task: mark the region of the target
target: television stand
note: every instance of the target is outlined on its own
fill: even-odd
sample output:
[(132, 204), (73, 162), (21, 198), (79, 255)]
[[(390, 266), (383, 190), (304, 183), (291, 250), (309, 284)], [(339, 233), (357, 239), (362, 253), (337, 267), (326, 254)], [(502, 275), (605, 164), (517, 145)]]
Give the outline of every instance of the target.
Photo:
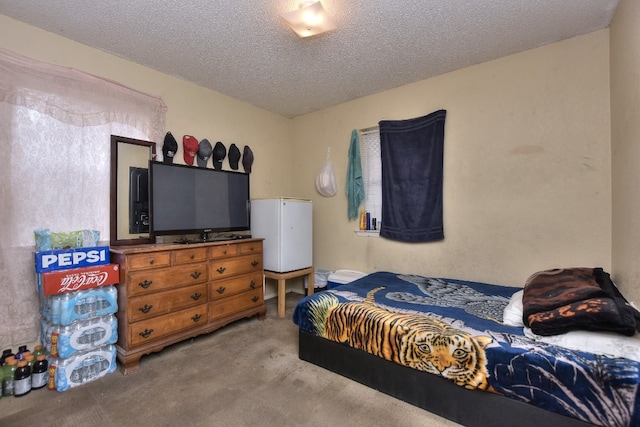
[(219, 329), (237, 320), (257, 316), (263, 320), (267, 310), (264, 303), (263, 278), (263, 239), (249, 239), (241, 241), (213, 242), (184, 246), (173, 244), (160, 244), (111, 247), (111, 262), (119, 264), (122, 281), (118, 289), (118, 331), (117, 356), (124, 374), (132, 373), (139, 369), (140, 358), (144, 355), (160, 351), (171, 344)]

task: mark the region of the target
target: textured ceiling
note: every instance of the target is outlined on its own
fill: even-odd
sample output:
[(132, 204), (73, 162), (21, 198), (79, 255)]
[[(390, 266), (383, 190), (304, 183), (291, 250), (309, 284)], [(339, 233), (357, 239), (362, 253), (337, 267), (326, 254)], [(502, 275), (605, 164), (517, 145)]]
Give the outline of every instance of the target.
[(286, 25), (278, 14), (298, 8), (298, 0), (139, 0), (124, 2), (117, 0), (90, 1), (86, 0), (0, 0), (0, 13), (15, 19), (113, 54), (287, 117), (293, 117), (428, 78), (454, 70), (608, 27), (618, 0), (322, 0), (324, 7), (337, 23), (335, 32), (300, 40)]

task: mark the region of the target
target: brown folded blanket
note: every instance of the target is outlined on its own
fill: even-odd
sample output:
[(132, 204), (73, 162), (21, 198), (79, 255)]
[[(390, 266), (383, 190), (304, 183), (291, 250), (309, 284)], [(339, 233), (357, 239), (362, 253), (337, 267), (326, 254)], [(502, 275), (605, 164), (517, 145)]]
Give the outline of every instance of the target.
[(576, 330), (609, 331), (631, 336), (640, 328), (640, 313), (631, 306), (612, 282), (608, 273), (604, 272), (602, 268), (569, 268), (543, 271), (534, 274), (527, 280), (523, 292), (523, 321), (535, 334), (549, 336)]

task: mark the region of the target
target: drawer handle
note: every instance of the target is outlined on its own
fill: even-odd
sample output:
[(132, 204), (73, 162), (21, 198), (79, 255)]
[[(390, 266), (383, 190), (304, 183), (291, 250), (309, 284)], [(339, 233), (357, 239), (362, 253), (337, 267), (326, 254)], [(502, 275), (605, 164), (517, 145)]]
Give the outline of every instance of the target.
[(199, 314), (197, 314), (191, 317), (191, 319), (195, 322), (199, 322), (197, 321), (201, 320), (202, 316)]
[(223, 274), (226, 270), (226, 268), (224, 267), (220, 267), (216, 270), (219, 274)]
[(149, 305), (145, 304), (145, 305), (139, 308), (139, 311), (146, 314), (147, 313), (153, 308), (153, 305)]
[(254, 267), (255, 267), (260, 264), (259, 263), (259, 262), (255, 260), (250, 264)]
[(146, 280), (145, 280), (141, 282), (140, 281), (138, 285), (143, 288), (145, 289), (149, 288), (152, 284), (152, 281)]
[(200, 271), (196, 271), (191, 274), (192, 278), (197, 279), (201, 276), (201, 272)]
[(254, 296), (253, 295), (252, 300), (254, 303), (258, 301), (259, 297), (258, 296)]
[(192, 255), (191, 253), (190, 258), (192, 261), (195, 257), (195, 255), (193, 254)]
[(217, 290), (217, 291), (220, 295), (221, 294), (225, 291), (226, 288), (221, 286), (221, 288), (220, 286)]
[(254, 247), (250, 247), (249, 249), (250, 251), (254, 251)]
[(198, 292), (194, 293), (191, 297), (194, 301), (196, 301), (200, 299), (202, 295), (201, 293), (196, 293)]
[(149, 264), (154, 264), (155, 260), (152, 258), (150, 259), (149, 260)]
[(251, 280), (250, 285), (251, 288), (254, 289), (256, 288), (256, 284), (254, 280)]
[(143, 337), (143, 338), (147, 338), (153, 333), (153, 329), (145, 329), (145, 330), (139, 333), (139, 335)]
[(227, 250), (225, 249), (223, 252), (224, 256), (225, 255), (227, 254)]

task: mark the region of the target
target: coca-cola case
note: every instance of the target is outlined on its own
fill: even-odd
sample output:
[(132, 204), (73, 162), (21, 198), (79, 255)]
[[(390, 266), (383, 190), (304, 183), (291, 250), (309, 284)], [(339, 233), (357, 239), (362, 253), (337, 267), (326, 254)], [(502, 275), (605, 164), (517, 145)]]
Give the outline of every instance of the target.
[(38, 290), (43, 295), (48, 296), (88, 289), (103, 286), (115, 284), (119, 282), (119, 264), (107, 264), (97, 266), (85, 267), (47, 272), (38, 274)]

